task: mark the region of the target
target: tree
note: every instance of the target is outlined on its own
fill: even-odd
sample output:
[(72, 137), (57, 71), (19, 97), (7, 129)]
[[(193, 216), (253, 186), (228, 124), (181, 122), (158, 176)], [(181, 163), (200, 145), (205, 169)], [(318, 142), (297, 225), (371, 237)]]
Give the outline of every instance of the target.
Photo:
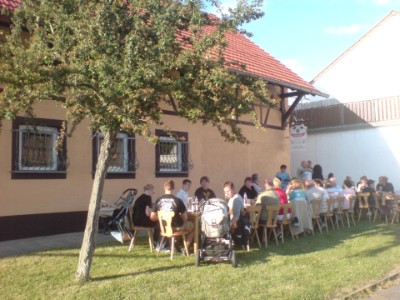
[[(155, 143), (154, 126), (162, 126), (162, 105), (170, 105), (179, 116), (193, 123), (200, 122), (216, 127), (228, 142), (248, 143), (237, 124), (237, 119), (244, 114), (250, 114), (255, 125), (259, 125), (255, 114), (252, 110), (252, 104), (259, 103), (269, 104), (266, 85), (263, 81), (229, 71), (233, 64), (224, 58), (225, 41), (224, 34), (229, 31), (240, 30), (245, 23), (262, 16), (260, 10), (263, 0), (240, 1), (235, 9), (230, 9), (220, 18), (203, 13), (204, 1), (196, 0), (134, 0), (129, 1), (107, 0), (24, 0), (19, 8), (11, 14), (12, 26), (6, 42), (0, 45), (0, 81), (3, 85), (4, 91), (0, 93), (0, 120), (13, 118), (18, 114), (34, 116), (34, 103), (43, 100), (54, 100), (65, 108), (70, 135), (77, 125), (85, 118), (91, 119), (91, 129), (104, 133), (89, 205), (87, 221), (77, 272), (77, 280), (88, 280), (95, 244), (101, 196), (113, 141), (119, 131), (138, 134), (146, 137), (151, 142)], [(210, 4), (220, 8), (219, 0), (211, 0)]]

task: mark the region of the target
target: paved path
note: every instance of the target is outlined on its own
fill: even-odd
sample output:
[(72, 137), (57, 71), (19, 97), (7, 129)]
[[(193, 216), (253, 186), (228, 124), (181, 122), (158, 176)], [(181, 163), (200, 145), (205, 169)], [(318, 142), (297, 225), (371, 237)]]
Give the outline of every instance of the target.
[[(72, 233), (49, 236), (22, 239), (0, 242), (0, 258), (10, 256), (21, 255), (32, 252), (55, 249), (66, 248), (73, 248), (80, 247), (83, 239), (83, 232), (78, 232), (76, 233)], [(111, 235), (98, 234), (96, 240), (98, 244), (114, 240)]]
[[(83, 232), (79, 232), (77, 233), (72, 233), (50, 236), (30, 238), (0, 242), (0, 258), (12, 256), (21, 255), (32, 252), (55, 249), (80, 247), (83, 239)], [(377, 289), (372, 295), (362, 299), (383, 300), (400, 300), (400, 276), (395, 282), (395, 284), (385, 289)], [(97, 239), (98, 244), (115, 240), (110, 235), (98, 234)]]

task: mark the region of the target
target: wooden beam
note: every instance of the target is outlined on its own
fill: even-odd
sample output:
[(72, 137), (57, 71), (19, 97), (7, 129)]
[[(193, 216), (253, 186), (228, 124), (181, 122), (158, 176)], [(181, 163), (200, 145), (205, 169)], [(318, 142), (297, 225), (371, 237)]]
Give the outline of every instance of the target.
[(296, 97), (300, 95), (304, 95), (304, 92), (296, 91), (297, 92), (283, 93), (281, 96), (284, 98), (292, 97)]
[(282, 126), (284, 129), (287, 119), (288, 121), (289, 116), (291, 115), (298, 104), (302, 98), (305, 94), (306, 93), (301, 93), (295, 100), (289, 108), (282, 116)]

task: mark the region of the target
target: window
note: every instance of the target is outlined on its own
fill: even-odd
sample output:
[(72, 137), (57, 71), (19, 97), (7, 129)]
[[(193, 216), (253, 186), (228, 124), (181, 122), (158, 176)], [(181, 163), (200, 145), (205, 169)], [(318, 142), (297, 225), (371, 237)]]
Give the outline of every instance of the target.
[(59, 179), (66, 178), (67, 159), (66, 158), (66, 138), (62, 143), (60, 149), (56, 149), (56, 144), (62, 125), (62, 121), (46, 119), (31, 119), (18, 117), (13, 121), (12, 164), (12, 179)]
[[(117, 137), (111, 150), (111, 157), (109, 166), (107, 172), (106, 178), (109, 179), (117, 178), (121, 179), (126, 178), (135, 178), (135, 138), (125, 133), (118, 133)], [(99, 155), (101, 143), (103, 139), (103, 135), (101, 133), (95, 135), (93, 139), (93, 152), (94, 150), (93, 159), (93, 177), (95, 172), (97, 163), (97, 159)]]
[(173, 132), (176, 137), (169, 136), (166, 132), (157, 129), (156, 133), (159, 137), (159, 141), (156, 147), (156, 177), (184, 177), (188, 176), (189, 166), (189, 151), (188, 134), (181, 132)]

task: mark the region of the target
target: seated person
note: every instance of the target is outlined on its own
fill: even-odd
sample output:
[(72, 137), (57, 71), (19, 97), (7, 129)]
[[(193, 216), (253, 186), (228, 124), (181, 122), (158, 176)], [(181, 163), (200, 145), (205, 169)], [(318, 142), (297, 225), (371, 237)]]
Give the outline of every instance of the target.
[(188, 179), (184, 179), (182, 183), (182, 188), (177, 192), (176, 196), (182, 200), (187, 208), (188, 208), (189, 191), (191, 187), (192, 181)]
[[(353, 189), (351, 180), (345, 179), (343, 185), (344, 189), (343, 190), (343, 195), (345, 198), (345, 200), (343, 204), (343, 210), (347, 210), (350, 209), (350, 200), (349, 201), (350, 196), (355, 196), (356, 194), (354, 188)], [(351, 207), (352, 210), (354, 208), (352, 207)], [(354, 203), (353, 201), (353, 205), (354, 207)]]
[(132, 214), (132, 218), (134, 226), (149, 227), (156, 227), (154, 231), (154, 240), (157, 240), (159, 236), (159, 232), (158, 223), (150, 219), (151, 210), (152, 204), (152, 195), (154, 195), (154, 186), (151, 184), (146, 184), (144, 187), (144, 193), (137, 198), (134, 203)]
[(214, 198), (216, 198), (214, 191), (208, 188), (209, 184), (209, 179), (207, 176), (203, 176), (200, 180), (200, 185), (201, 185), (195, 192), (195, 199), (196, 197), (198, 201), (205, 201)]
[[(281, 181), (279, 178), (275, 177), (273, 180), (274, 188), (274, 190), (276, 193), (280, 198), (280, 204), (287, 204), (288, 202), (288, 198), (286, 192), (281, 187)], [(281, 208), (278, 215), (278, 221), (282, 221), (283, 219), (283, 208)], [(287, 218), (290, 219), (291, 215), (291, 210), (289, 209), (287, 214)]]
[(256, 205), (262, 205), (262, 208), (260, 214), (259, 220), (259, 224), (266, 224), (268, 215), (267, 208), (268, 205), (280, 205), (281, 200), (279, 196), (275, 191), (274, 188), (274, 184), (272, 180), (272, 179), (267, 178), (266, 180), (265, 178), (264, 192), (260, 193), (257, 198)]
[(251, 177), (246, 177), (244, 183), (244, 184), (239, 191), (239, 195), (244, 199), (246, 198), (249, 199), (253, 199), (257, 198), (258, 193), (257, 192), (253, 186), (253, 182)]
[(185, 205), (182, 200), (173, 195), (173, 192), (175, 188), (174, 180), (167, 180), (164, 184), (164, 195), (163, 195), (157, 199), (152, 207), (150, 218), (153, 221), (158, 221), (157, 211), (173, 211), (175, 214), (172, 220), (172, 224), (173, 228), (177, 231), (181, 230), (188, 231), (186, 238), (188, 249), (191, 244), (193, 240), (193, 235), (194, 223), (188, 220), (187, 210)]
[(247, 247), (249, 243), (250, 229), (248, 217), (247, 218), (243, 216), (244, 203), (242, 198), (236, 191), (233, 182), (228, 181), (224, 183), (224, 191), (225, 197), (228, 202), (229, 211), (230, 215), (230, 219), (232, 238), (235, 245)]
[(293, 203), (296, 201), (301, 200), (305, 200), (306, 198), (305, 192), (304, 192), (303, 188), (303, 184), (301, 180), (297, 179), (293, 179), (291, 182), (290, 186), (288, 188), (288, 194), (290, 202)]

